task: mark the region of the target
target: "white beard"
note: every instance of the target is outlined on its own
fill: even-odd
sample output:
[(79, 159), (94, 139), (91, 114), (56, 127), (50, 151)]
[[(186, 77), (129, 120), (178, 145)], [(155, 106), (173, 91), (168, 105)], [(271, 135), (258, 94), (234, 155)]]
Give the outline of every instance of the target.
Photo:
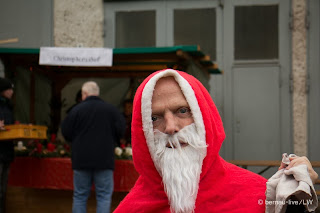
[[(203, 160), (206, 155), (206, 145), (205, 141), (201, 141), (196, 129), (195, 124), (187, 126), (174, 135), (168, 135), (157, 130), (155, 130), (155, 152), (152, 153), (155, 165), (162, 178), (165, 190), (169, 200), (170, 206), (172, 212), (181, 213), (193, 212), (195, 208), (195, 203), (198, 191), (201, 169)], [(181, 147), (179, 141), (182, 142), (188, 143), (189, 146)], [(169, 142), (171, 148), (165, 147)]]

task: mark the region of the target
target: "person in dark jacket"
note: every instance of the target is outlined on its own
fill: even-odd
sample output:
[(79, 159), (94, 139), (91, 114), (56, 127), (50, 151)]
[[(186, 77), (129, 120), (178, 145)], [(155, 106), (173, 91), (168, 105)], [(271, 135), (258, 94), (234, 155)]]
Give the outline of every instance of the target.
[[(5, 212), (6, 192), (7, 188), (8, 176), (10, 164), (14, 158), (14, 146), (13, 141), (0, 141), (0, 213)], [(12, 105), (10, 101), (12, 97), (13, 93), (13, 85), (10, 80), (4, 78), (0, 78), (0, 131), (5, 131), (5, 125), (14, 124), (13, 109)]]
[(86, 212), (88, 196), (89, 197), (92, 184), (94, 183), (97, 203), (97, 213), (110, 212), (111, 199), (113, 188), (114, 150), (114, 146), (123, 135), (125, 130), (125, 121), (120, 112), (115, 107), (99, 98), (99, 87), (95, 82), (90, 81), (83, 84), (82, 89), (82, 102), (75, 106), (68, 114), (61, 126), (62, 133), (66, 140), (71, 142), (72, 152), (72, 164), (74, 185), (73, 202), (73, 213), (79, 213)]

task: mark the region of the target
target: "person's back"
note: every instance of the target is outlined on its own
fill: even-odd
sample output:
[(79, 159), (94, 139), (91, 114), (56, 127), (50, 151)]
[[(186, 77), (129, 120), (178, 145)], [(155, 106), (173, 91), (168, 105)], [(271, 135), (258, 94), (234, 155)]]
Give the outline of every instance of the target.
[(111, 199), (113, 188), (114, 152), (114, 145), (123, 135), (125, 128), (125, 124), (124, 119), (120, 113), (115, 107), (99, 98), (99, 86), (94, 82), (90, 81), (83, 84), (82, 89), (82, 102), (80, 103), (71, 110), (63, 122), (61, 127), (62, 133), (66, 140), (71, 142), (72, 153), (73, 183), (74, 187), (73, 202), (73, 213), (85, 213), (88, 199), (92, 185), (94, 182), (97, 202), (97, 212), (110, 212)]
[(75, 118), (77, 122), (75, 122), (72, 128), (72, 149), (74, 153), (72, 156), (73, 169), (88, 169), (92, 168), (99, 169), (114, 169), (114, 145), (121, 134), (121, 122), (120, 114), (114, 106), (105, 102), (98, 97), (94, 96), (91, 96), (79, 104), (70, 112), (70, 116)]

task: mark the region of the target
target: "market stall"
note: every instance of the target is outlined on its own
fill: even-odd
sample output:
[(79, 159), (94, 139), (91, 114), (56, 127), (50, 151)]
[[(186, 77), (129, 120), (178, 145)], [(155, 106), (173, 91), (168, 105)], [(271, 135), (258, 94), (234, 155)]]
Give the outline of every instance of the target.
[[(168, 68), (172, 68), (188, 72), (196, 77), (209, 89), (209, 82), (210, 74), (221, 74), (221, 70), (218, 69), (217, 64), (211, 61), (209, 56), (205, 55), (198, 46), (174, 46), (172, 47), (123, 48), (117, 48), (113, 49), (113, 61), (112, 66), (98, 67), (70, 66), (59, 66), (39, 65), (39, 49), (28, 49), (0, 48), (0, 58), (5, 67), (6, 76), (18, 83), (16, 89), (16, 101), (24, 104), (24, 110), (20, 110), (19, 113), (24, 113), (21, 119), (24, 122), (34, 123), (47, 125), (50, 133), (57, 133), (61, 120), (63, 102), (61, 92), (72, 79), (82, 78), (86, 79), (94, 77), (104, 79), (120, 78), (127, 79), (127, 90), (125, 96), (132, 99), (136, 88), (142, 80), (151, 73), (157, 70)], [(50, 102), (46, 105), (41, 105), (45, 102)], [(48, 93), (40, 93), (44, 90)]]
[[(112, 66), (89, 67), (81, 66), (65, 66), (39, 65), (39, 49), (0, 48), (0, 61), (5, 67), (5, 76), (13, 81), (15, 85), (15, 95), (13, 99), (15, 107), (15, 113), (18, 124), (38, 125), (46, 127), (47, 137), (33, 138), (22, 138), (15, 140), (24, 142), (17, 152), (17, 156), (12, 164), (9, 176), (8, 201), (9, 208), (15, 209), (18, 203), (21, 208), (33, 209), (37, 207), (44, 209), (59, 209), (63, 212), (70, 212), (71, 205), (72, 173), (70, 158), (70, 148), (67, 143), (59, 139), (59, 126), (66, 113), (66, 109), (70, 107), (80, 84), (76, 80), (80, 79), (85, 80), (95, 78), (103, 87), (102, 98), (112, 103), (125, 112), (128, 104), (130, 112), (130, 105), (136, 89), (142, 80), (154, 71), (169, 68), (181, 70), (195, 76), (209, 89), (209, 82), (210, 74), (222, 74), (216, 64), (196, 46), (175, 46), (171, 47), (125, 48), (113, 48), (113, 55)], [(129, 156), (123, 147), (122, 154), (116, 154), (116, 162), (114, 174), (115, 190), (113, 202), (117, 205), (134, 184), (138, 175)], [(88, 208), (94, 209), (95, 203), (89, 203)], [(73, 89), (71, 93), (66, 92)]]
[[(210, 74), (222, 74), (216, 64), (196, 46), (175, 46), (169, 47), (129, 48), (116, 48), (112, 50), (112, 66), (71, 66), (43, 65), (39, 64), (39, 49), (28, 49), (0, 48), (0, 58), (5, 68), (5, 75), (16, 83), (14, 100), (16, 108), (15, 113), (20, 123), (31, 123), (37, 125), (47, 126), (47, 140), (43, 141), (35, 140), (24, 141), (27, 152), (22, 156), (31, 156), (39, 158), (18, 157), (12, 166), (9, 182), (11, 186), (18, 186), (42, 188), (71, 189), (72, 184), (71, 175), (70, 159), (61, 157), (68, 157), (69, 147), (57, 138), (61, 121), (65, 115), (63, 109), (65, 105), (63, 91), (70, 89), (69, 85), (76, 79), (87, 79), (96, 78), (104, 82), (102, 84), (109, 94), (101, 96), (108, 98), (114, 97), (113, 103), (119, 107), (128, 100), (132, 100), (136, 89), (142, 80), (154, 71), (169, 68), (180, 70), (195, 76), (209, 89)], [(131, 161), (124, 161), (118, 160), (116, 164), (115, 178), (116, 184), (116, 190), (125, 190), (129, 191), (137, 177)], [(113, 83), (118, 90), (107, 86)], [(127, 176), (133, 177), (128, 181), (126, 180)], [(117, 81), (106, 81), (111, 79), (117, 79)], [(46, 157), (56, 157), (51, 159)], [(118, 80), (125, 79), (125, 81)]]

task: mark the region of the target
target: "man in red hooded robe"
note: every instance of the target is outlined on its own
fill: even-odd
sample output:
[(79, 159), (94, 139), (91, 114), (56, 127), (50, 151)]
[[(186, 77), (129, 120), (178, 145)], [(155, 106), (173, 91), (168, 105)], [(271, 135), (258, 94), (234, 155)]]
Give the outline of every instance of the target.
[[(173, 212), (177, 213), (184, 212), (221, 212), (256, 213), (265, 211), (265, 203), (266, 179), (261, 176), (227, 162), (219, 156), (219, 151), (225, 136), (223, 125), (217, 109), (205, 87), (194, 77), (184, 72), (169, 69), (152, 73), (138, 88), (134, 101), (132, 124), (132, 137), (133, 159), (135, 167), (140, 175), (135, 185), (115, 211), (120, 213), (141, 212)], [(309, 161), (300, 158), (295, 160), (297, 164), (304, 162), (311, 166)]]

